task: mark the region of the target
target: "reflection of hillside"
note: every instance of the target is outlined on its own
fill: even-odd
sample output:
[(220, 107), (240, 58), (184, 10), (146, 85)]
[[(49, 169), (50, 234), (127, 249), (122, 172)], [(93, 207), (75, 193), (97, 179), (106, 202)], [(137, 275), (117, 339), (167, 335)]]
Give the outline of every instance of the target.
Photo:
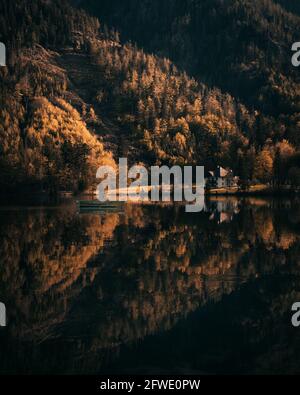
[(68, 339), (68, 352), (73, 353), (84, 363), (85, 357), (93, 358), (101, 350), (110, 350), (117, 346), (135, 341), (151, 334), (171, 329), (178, 321), (209, 302), (214, 303), (236, 290), (243, 282), (274, 273), (299, 274), (300, 229), (291, 220), (283, 209), (270, 208), (260, 205), (246, 206), (237, 211), (231, 222), (219, 224), (216, 220), (211, 220), (209, 212), (190, 216), (181, 207), (159, 209), (154, 207), (126, 206), (124, 213), (91, 214), (79, 215), (70, 209), (48, 211), (2, 212), (0, 229), (1, 291), (10, 305), (12, 335), (25, 341), (29, 339), (46, 344), (54, 339)]
[[(220, 227), (210, 223), (203, 217), (193, 224), (180, 223), (176, 217), (177, 226), (173, 225), (169, 215), (165, 224), (163, 216), (157, 224), (153, 215), (149, 215), (147, 226), (150, 227), (152, 220), (152, 231), (139, 243), (139, 234), (133, 236), (131, 232), (130, 240), (134, 247), (126, 250), (126, 260), (123, 252), (122, 259), (114, 258), (119, 268), (113, 276), (109, 275), (109, 280), (122, 285), (121, 289), (111, 290), (103, 284), (105, 291), (101, 293), (118, 305), (117, 314), (112, 310), (105, 311), (101, 323), (105, 336), (98, 341), (96, 346), (109, 347), (109, 343), (123, 343), (172, 327), (177, 320), (210, 301), (216, 301), (235, 290), (242, 283), (255, 277), (271, 274), (278, 270), (288, 272), (295, 260), (287, 254), (287, 248), (299, 243), (299, 236), (280, 229), (275, 223), (273, 216), (264, 210), (250, 210), (242, 214), (245, 220), (244, 230), (240, 229), (240, 218), (230, 226)], [(255, 226), (247, 221), (252, 217)], [(292, 269), (299, 272), (299, 264)], [(272, 236), (275, 231), (273, 239), (264, 235)], [(262, 252), (267, 255), (262, 258)], [(291, 265), (286, 267), (289, 260)], [(94, 284), (98, 284), (97, 279)]]
[[(227, 297), (222, 299), (219, 303), (211, 304), (190, 315), (183, 324), (178, 325), (168, 332), (148, 339), (144, 342), (133, 347), (123, 347), (120, 358), (108, 372), (117, 371), (121, 374), (131, 372), (153, 374), (158, 372), (169, 373), (199, 372), (209, 374), (299, 374), (299, 361), (300, 339), (297, 330), (291, 326), (291, 306), (300, 296), (300, 285), (297, 276), (293, 279), (289, 276), (273, 276), (249, 282)], [(157, 359), (158, 352), (160, 357)]]
[(32, 331), (36, 325), (42, 326), (55, 324), (63, 319), (67, 299), (80, 291), (82, 286), (94, 277), (93, 271), (86, 271), (81, 279), (81, 286), (77, 286), (78, 290), (68, 295), (69, 290), (86, 268), (87, 262), (104, 247), (105, 242), (111, 239), (115, 228), (118, 222), (118, 216), (110, 215), (107, 219), (89, 215), (80, 217), (76, 216), (73, 209), (63, 209), (59, 210), (47, 211), (37, 210), (20, 212), (16, 211), (1, 212), (0, 236), (1, 284), (1, 292), (9, 302), (13, 300), (17, 309), (16, 314), (22, 313), (24, 319), (29, 320), (28, 330)]

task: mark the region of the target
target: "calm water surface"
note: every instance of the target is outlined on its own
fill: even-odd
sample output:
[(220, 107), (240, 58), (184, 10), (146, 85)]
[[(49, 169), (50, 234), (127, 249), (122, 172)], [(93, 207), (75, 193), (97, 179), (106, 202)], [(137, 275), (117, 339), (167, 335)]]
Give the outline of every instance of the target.
[(50, 208), (26, 207), (1, 207), (0, 212), (0, 301), (6, 303), (9, 326), (0, 329), (0, 373), (172, 373), (300, 373), (300, 330), (291, 326), (291, 305), (300, 300), (300, 202), (296, 200), (238, 199), (220, 198), (208, 202), (205, 212), (197, 214), (186, 214), (183, 207), (168, 207), (129, 205), (117, 210), (79, 213), (74, 203)]

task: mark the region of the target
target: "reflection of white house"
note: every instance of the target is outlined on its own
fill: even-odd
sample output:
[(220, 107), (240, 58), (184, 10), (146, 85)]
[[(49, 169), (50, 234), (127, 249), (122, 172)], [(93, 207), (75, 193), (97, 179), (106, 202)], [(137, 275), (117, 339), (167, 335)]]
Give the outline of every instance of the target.
[(206, 209), (205, 207), (206, 212), (210, 213), (209, 219), (217, 221), (220, 224), (226, 222), (230, 222), (234, 217), (234, 216), (240, 212), (239, 203), (237, 199), (222, 198), (218, 198), (211, 200), (206, 201)]
[(0, 303), (0, 327), (5, 327), (6, 325), (6, 308), (4, 304), (2, 303)]
[(206, 174), (205, 180), (206, 182), (206, 186), (210, 188), (220, 188), (237, 187), (238, 183), (238, 177), (234, 177), (233, 172), (231, 169), (225, 169), (219, 166), (215, 169), (217, 170), (209, 171)]
[(1, 42), (0, 43), (0, 66), (6, 66), (6, 49), (5, 45)]

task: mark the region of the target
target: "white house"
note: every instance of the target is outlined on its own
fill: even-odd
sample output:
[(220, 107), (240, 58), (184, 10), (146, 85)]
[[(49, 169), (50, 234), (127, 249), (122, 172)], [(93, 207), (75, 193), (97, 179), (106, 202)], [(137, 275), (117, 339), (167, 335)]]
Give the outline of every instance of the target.
[(206, 180), (206, 186), (210, 188), (222, 188), (237, 187), (238, 183), (238, 177), (233, 176), (233, 171), (230, 169), (225, 169), (220, 166), (218, 166), (215, 170), (207, 172), (205, 182)]

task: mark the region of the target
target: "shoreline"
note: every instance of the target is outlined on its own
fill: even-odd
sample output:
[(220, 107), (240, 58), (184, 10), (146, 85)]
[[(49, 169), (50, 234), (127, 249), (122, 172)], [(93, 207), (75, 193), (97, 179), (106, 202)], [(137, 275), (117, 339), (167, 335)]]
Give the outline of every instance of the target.
[(281, 187), (277, 188), (260, 184), (262, 185), (254, 185), (249, 187), (251, 188), (244, 190), (237, 188), (217, 188), (206, 191), (205, 194), (208, 196), (267, 196), (273, 197), (284, 196), (296, 196), (300, 193), (300, 189), (293, 188), (287, 187)]
[[(11, 193), (0, 193), (0, 205), (19, 203), (21, 202), (24, 204), (34, 202), (49, 204), (54, 204), (72, 200), (97, 200), (96, 195), (92, 192), (88, 192), (77, 194), (70, 192), (60, 192), (55, 196), (52, 195), (46, 192), (34, 192), (24, 191), (21, 198), (19, 193), (9, 192)], [(237, 187), (231, 188), (216, 188), (208, 190), (205, 190), (205, 197), (225, 196), (248, 197), (246, 196), (258, 197), (262, 196), (275, 197), (286, 197), (298, 196), (300, 193), (300, 188), (282, 187), (276, 188), (261, 184), (251, 186), (248, 190), (242, 190)]]

